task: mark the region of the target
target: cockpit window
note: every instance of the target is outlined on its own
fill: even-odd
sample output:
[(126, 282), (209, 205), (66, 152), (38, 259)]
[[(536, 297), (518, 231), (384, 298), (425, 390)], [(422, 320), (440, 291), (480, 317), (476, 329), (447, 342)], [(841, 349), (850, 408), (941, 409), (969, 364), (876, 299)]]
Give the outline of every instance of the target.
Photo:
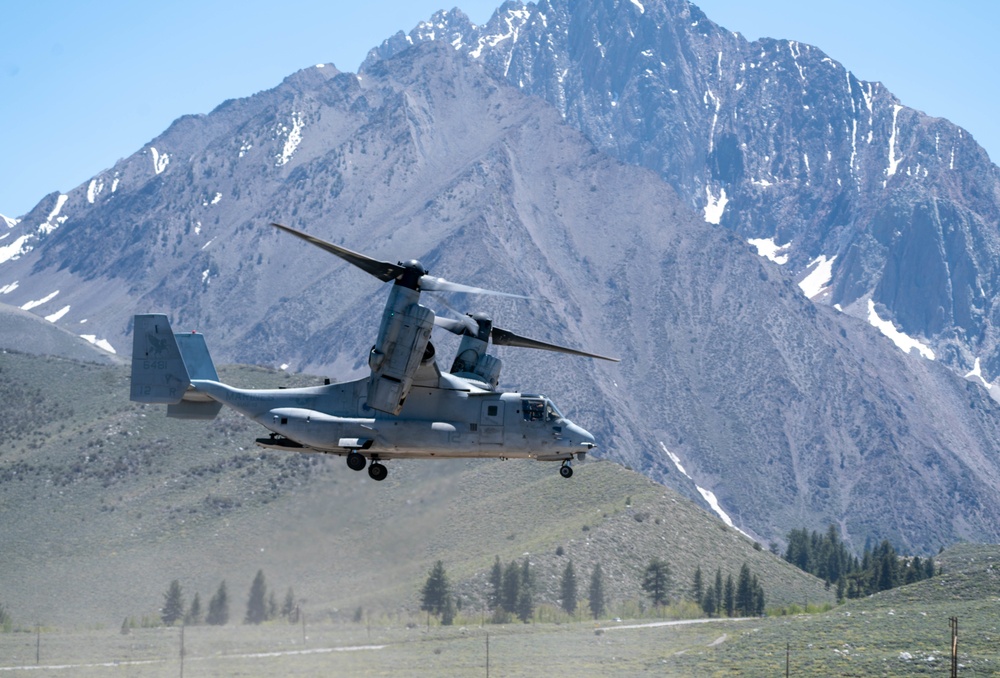
[(541, 398), (528, 398), (522, 399), (522, 410), (525, 421), (554, 421), (562, 418), (563, 416), (553, 402), (543, 397)]
[(525, 421), (544, 421), (546, 416), (546, 401), (541, 399), (522, 399), (522, 412)]

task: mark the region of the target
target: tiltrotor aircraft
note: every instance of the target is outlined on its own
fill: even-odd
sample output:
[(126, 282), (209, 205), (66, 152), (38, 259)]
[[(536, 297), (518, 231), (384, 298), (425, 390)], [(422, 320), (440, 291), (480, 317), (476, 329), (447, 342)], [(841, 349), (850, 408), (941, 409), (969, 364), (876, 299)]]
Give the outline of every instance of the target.
[[(596, 445), (593, 435), (564, 417), (552, 401), (544, 396), (497, 390), (501, 361), (487, 353), (489, 340), (495, 345), (534, 348), (615, 361), (607, 357), (530, 339), (496, 327), (485, 315), (467, 315), (461, 320), (439, 317), (419, 303), (421, 291), (448, 291), (515, 296), (454, 283), (430, 275), (417, 260), (394, 264), (372, 259), (281, 224), (273, 225), (335, 255), (392, 286), (383, 314), (377, 339), (369, 354), (370, 376), (355, 381), (311, 387), (265, 390), (236, 388), (220, 382), (202, 334), (196, 333), (173, 334), (166, 314), (135, 315), (130, 400), (168, 405), (167, 416), (190, 419), (213, 419), (225, 404), (270, 430), (271, 434), (255, 441), (264, 448), (292, 451), (330, 453), (345, 456), (348, 467), (359, 472), (367, 465), (370, 478), (379, 481), (388, 476), (383, 460), (402, 458), (532, 458), (544, 461), (562, 461), (561, 476), (572, 477), (571, 460), (581, 459)], [(440, 371), (430, 339), (434, 325), (462, 336), (450, 373)]]

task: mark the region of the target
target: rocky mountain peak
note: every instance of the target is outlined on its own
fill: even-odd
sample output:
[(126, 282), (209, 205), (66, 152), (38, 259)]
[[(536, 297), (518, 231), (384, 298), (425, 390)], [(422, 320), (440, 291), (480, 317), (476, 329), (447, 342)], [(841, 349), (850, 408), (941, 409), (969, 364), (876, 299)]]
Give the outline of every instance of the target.
[(896, 330), (934, 348), (936, 356), (962, 374), (979, 359), (988, 380), (1000, 373), (1000, 348), (996, 324), (997, 223), (1000, 219), (1000, 176), (997, 168), (967, 132), (949, 122), (906, 107), (879, 82), (862, 82), (819, 48), (790, 40), (763, 39), (751, 42), (712, 23), (696, 5), (682, 1), (553, 0), (537, 3), (505, 2), (482, 27), (444, 12), (404, 36), (396, 36), (371, 52), (365, 66), (424, 40), (442, 41), (482, 63), (491, 76), (545, 99), (600, 149), (624, 161), (654, 169), (709, 221), (782, 251), (782, 265), (801, 281), (812, 299), (868, 320), (871, 300)]

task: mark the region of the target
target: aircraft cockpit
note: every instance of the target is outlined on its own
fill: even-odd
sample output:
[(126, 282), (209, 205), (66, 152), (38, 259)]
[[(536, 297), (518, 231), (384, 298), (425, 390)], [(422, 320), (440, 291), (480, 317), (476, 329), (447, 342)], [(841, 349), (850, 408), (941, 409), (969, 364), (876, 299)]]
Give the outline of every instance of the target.
[(538, 422), (549, 422), (564, 418), (562, 414), (551, 400), (542, 396), (529, 396), (522, 398), (521, 406), (522, 413), (525, 421)]

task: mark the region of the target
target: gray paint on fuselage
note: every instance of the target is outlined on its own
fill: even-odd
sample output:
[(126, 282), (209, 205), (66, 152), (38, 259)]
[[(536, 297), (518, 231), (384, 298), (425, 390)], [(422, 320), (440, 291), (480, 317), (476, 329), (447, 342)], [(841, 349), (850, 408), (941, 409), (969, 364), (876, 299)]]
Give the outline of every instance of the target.
[[(366, 407), (368, 379), (306, 388), (251, 390), (235, 388), (213, 380), (191, 380), (195, 389), (229, 406), (274, 432), (318, 451), (346, 454), (349, 450), (339, 445), (342, 439), (371, 439), (373, 444), (362, 453), (384, 459), (426, 457), (508, 457), (571, 456), (569, 442), (559, 432), (573, 426), (568, 420), (526, 421), (521, 410), (522, 394), (487, 391), (450, 374), (441, 374), (437, 387), (414, 384), (398, 416)], [(488, 415), (491, 404), (498, 408), (495, 418)]]

